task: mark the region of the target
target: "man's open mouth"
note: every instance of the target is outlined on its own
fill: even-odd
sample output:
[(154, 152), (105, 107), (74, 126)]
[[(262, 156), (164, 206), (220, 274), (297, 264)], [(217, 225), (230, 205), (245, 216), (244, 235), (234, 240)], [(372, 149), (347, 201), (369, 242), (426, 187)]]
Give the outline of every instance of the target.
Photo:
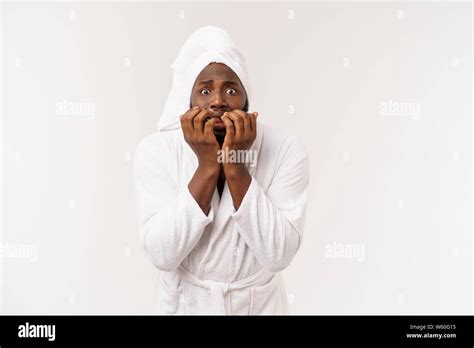
[(224, 130), (226, 128), (224, 123), (219, 116), (218, 118), (217, 116), (217, 120), (214, 125), (214, 129), (219, 130)]

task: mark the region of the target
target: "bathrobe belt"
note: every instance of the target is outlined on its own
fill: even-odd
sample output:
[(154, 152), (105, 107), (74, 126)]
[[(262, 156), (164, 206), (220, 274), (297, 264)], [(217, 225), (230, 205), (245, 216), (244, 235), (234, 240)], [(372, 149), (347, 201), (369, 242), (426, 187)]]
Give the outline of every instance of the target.
[(210, 280), (201, 280), (181, 265), (176, 270), (183, 280), (194, 285), (197, 285), (210, 291), (211, 295), (211, 310), (212, 314), (230, 314), (225, 305), (224, 297), (226, 293), (233, 290), (262, 285), (262, 281), (265, 281), (265, 275), (273, 274), (275, 277), (275, 274), (262, 268), (262, 269), (251, 275), (238, 281), (229, 283)]

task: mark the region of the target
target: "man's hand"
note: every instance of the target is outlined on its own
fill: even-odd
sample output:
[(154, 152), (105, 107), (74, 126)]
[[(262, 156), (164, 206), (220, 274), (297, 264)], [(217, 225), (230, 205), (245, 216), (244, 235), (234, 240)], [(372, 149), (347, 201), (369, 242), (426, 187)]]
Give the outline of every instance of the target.
[(207, 215), (210, 210), (212, 197), (214, 193), (219, 175), (220, 169), (220, 165), (217, 160), (218, 152), (220, 148), (213, 131), (216, 120), (215, 118), (206, 121), (210, 111), (201, 109), (196, 107), (187, 111), (181, 118), (181, 125), (185, 140), (197, 156), (199, 164), (193, 176), (188, 185), (189, 191), (200, 207), (203, 212)]
[[(257, 131), (256, 120), (258, 113), (247, 113), (241, 110), (235, 110), (225, 113), (221, 118), (226, 126), (226, 134), (222, 148), (226, 151), (231, 150), (249, 150), (255, 140)], [(228, 163), (224, 162), (223, 167), (225, 177), (232, 197), (234, 208), (238, 210), (249, 187), (252, 179), (244, 163)]]
[(198, 107), (190, 109), (181, 117), (181, 126), (185, 140), (189, 145), (196, 155), (198, 159), (200, 167), (209, 168), (218, 168), (219, 165), (217, 161), (218, 151), (220, 148), (215, 136), (214, 131), (215, 118), (207, 119), (211, 112), (207, 109), (201, 109)]
[(225, 113), (221, 118), (226, 126), (226, 134), (222, 148), (228, 150), (248, 150), (252, 145), (256, 137), (257, 126), (256, 125), (256, 119), (259, 113), (247, 113), (241, 110), (236, 109)]

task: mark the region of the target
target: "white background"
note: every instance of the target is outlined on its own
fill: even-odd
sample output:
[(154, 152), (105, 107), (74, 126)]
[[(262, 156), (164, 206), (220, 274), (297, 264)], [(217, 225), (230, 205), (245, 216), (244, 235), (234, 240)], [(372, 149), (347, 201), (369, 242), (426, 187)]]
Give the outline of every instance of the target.
[[(255, 95), (249, 111), (259, 111), (260, 119), (301, 137), (310, 152), (311, 188), (303, 245), (290, 267), (283, 272), (293, 314), (467, 314), (472, 312), (472, 139), (472, 3), (417, 2), (257, 3), (159, 3), (155, 2), (41, 3), (2, 3), (2, 195), (1, 314), (90, 314), (149, 313), (153, 311), (155, 270), (140, 249), (135, 218), (132, 172), (134, 147), (144, 135), (154, 132), (172, 81), (169, 67), (188, 35), (203, 25), (221, 25), (239, 45), (248, 62)], [(381, 106), (388, 102), (417, 104), (420, 113), (383, 115)], [(363, 257), (331, 258), (326, 252), (333, 245), (363, 247)], [(92, 117), (83, 111), (67, 116), (58, 111), (58, 103), (65, 101), (95, 108)], [(38, 253), (33, 256), (13, 254), (26, 246)]]

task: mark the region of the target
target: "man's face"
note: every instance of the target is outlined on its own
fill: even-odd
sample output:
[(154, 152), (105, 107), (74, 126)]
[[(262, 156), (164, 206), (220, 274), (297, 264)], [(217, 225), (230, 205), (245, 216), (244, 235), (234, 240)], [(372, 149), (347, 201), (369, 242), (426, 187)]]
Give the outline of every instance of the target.
[(240, 80), (233, 70), (224, 64), (218, 63), (211, 63), (202, 70), (196, 79), (191, 95), (191, 107), (197, 106), (203, 109), (209, 109), (214, 113), (209, 117), (216, 117), (218, 119), (214, 127), (214, 133), (217, 135), (225, 135), (225, 125), (220, 119), (224, 112), (236, 109), (247, 111), (248, 107), (246, 92)]

